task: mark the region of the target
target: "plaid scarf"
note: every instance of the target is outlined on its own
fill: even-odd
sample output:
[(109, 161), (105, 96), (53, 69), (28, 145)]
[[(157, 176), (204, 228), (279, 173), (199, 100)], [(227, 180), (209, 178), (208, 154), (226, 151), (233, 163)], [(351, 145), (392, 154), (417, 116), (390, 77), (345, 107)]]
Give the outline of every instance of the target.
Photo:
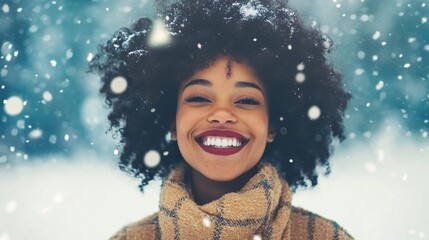
[(267, 163), (260, 163), (258, 167), (258, 173), (253, 176), (240, 191), (226, 194), (219, 199), (199, 207), (194, 201), (190, 189), (185, 183), (185, 167), (181, 166), (173, 170), (165, 180), (161, 192), (159, 219), (159, 225), (162, 240), (201, 239), (226, 239), (230, 240), (237, 239), (248, 239), (252, 240), (263, 239), (290, 239), (291, 225), (289, 219), (291, 212), (291, 193), (287, 183), (278, 174), (275, 168)]

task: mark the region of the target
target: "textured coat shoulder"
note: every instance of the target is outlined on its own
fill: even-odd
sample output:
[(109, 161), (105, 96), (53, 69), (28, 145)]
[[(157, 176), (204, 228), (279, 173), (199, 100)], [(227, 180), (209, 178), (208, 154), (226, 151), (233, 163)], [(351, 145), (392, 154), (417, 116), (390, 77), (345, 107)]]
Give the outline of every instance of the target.
[[(318, 215), (303, 209), (302, 208), (292, 207), (290, 219), (291, 223), (291, 239), (296, 240), (306, 240), (310, 239), (315, 240), (352, 240), (355, 239), (334, 221), (329, 220)], [(125, 226), (114, 235), (110, 240), (125, 240), (160, 239), (160, 231), (158, 221), (158, 212), (143, 219)]]
[(318, 215), (306, 210), (302, 209), (303, 208), (292, 207), (290, 219), (292, 223), (292, 240), (305, 240), (309, 239), (316, 240), (353, 240), (354, 238), (349, 234), (341, 227), (334, 221), (324, 218)]

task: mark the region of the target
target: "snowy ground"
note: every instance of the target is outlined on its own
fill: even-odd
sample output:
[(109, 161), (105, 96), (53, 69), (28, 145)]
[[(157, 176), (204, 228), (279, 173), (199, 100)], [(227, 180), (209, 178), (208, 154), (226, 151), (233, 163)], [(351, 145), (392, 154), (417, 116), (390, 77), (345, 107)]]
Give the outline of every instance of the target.
[[(110, 160), (100, 161), (100, 156), (86, 152), (76, 153), (72, 159), (50, 157), (50, 162), (25, 164), (0, 173), (0, 240), (58, 240), (85, 240), (106, 239), (124, 224), (138, 219), (155, 211), (157, 207), (159, 191), (159, 183), (152, 184), (143, 196), (137, 189), (135, 181), (119, 171)], [(332, 174), (326, 178), (322, 178), (318, 187), (312, 190), (300, 191), (295, 195), (294, 204), (304, 207), (326, 217), (334, 219), (358, 239), (370, 240), (383, 239), (397, 240), (412, 239), (427, 239), (429, 235), (429, 208), (427, 204), (429, 176), (426, 172), (429, 167), (429, 146), (427, 139), (422, 143), (405, 136), (400, 130), (382, 129), (380, 134), (374, 135), (369, 141), (348, 140), (347, 145), (338, 147), (335, 155), (332, 160)]]

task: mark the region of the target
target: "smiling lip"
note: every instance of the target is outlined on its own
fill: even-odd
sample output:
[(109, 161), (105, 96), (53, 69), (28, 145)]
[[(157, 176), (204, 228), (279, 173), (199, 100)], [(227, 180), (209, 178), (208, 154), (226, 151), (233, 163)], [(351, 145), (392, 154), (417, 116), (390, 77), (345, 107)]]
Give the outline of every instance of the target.
[[(217, 155), (230, 155), (234, 154), (238, 152), (248, 143), (248, 139), (245, 138), (245, 137), (238, 133), (232, 131), (222, 130), (209, 130), (198, 135), (195, 139), (201, 148), (206, 152)], [(230, 138), (234, 138), (239, 140), (241, 144), (240, 146), (219, 147), (211, 146), (207, 146), (203, 144), (204, 138), (206, 138), (207, 137), (217, 137)]]

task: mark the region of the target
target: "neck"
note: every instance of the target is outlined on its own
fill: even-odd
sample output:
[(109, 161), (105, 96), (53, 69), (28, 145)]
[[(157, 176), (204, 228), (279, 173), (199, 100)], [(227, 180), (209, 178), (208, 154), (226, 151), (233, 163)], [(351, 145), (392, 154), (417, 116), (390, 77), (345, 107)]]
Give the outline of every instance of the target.
[(197, 171), (191, 168), (191, 178), (190, 180), (192, 188), (192, 192), (194, 197), (195, 202), (199, 205), (203, 205), (207, 203), (211, 202), (220, 198), (224, 195), (228, 193), (235, 192), (239, 191), (249, 180), (253, 176), (257, 173), (257, 168), (256, 166), (251, 169), (238, 177), (230, 181), (215, 181), (208, 178), (203, 175)]

